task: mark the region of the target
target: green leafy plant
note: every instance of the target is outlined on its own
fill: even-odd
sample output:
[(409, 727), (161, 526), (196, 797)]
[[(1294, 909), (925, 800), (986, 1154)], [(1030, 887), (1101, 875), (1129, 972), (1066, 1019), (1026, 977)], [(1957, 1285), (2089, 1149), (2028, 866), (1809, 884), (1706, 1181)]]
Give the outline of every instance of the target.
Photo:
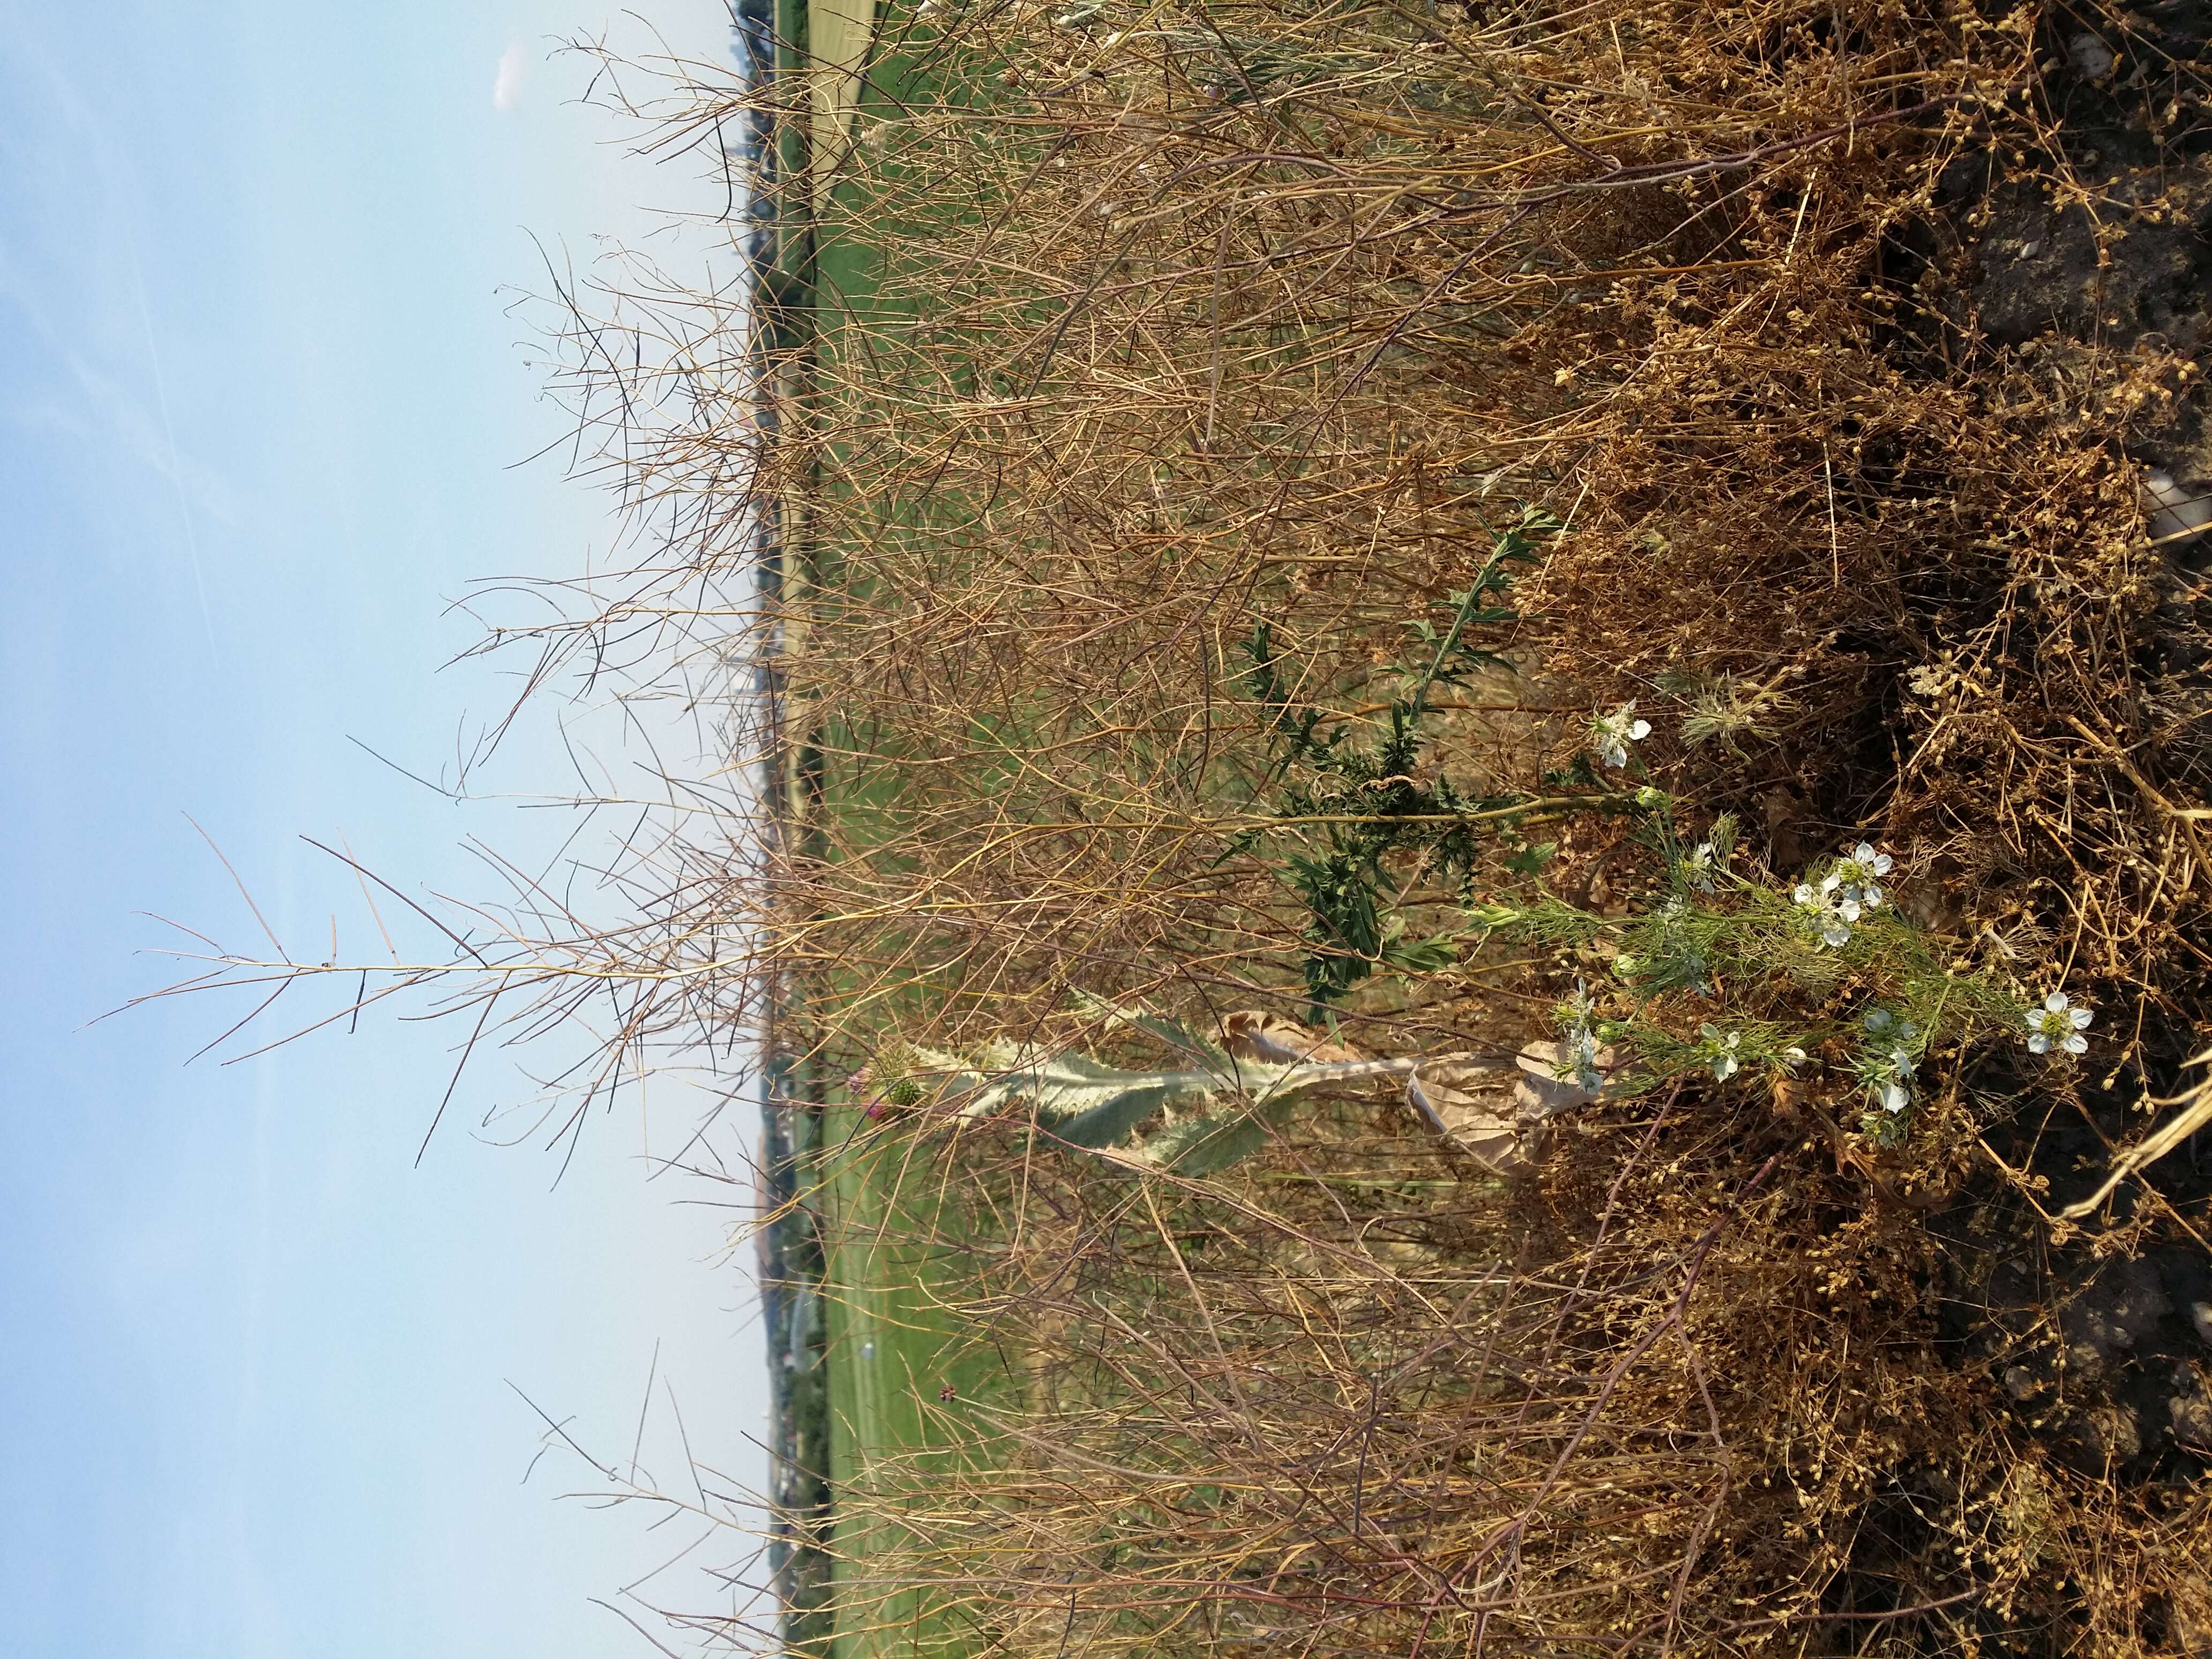
[(1594, 1073), (1596, 1054), (1608, 1046), (1633, 1057), (1636, 1085), (1702, 1070), (1723, 1082), (1743, 1072), (1790, 1074), (1826, 1064), (1845, 1071), (1865, 1096), (1862, 1128), (1885, 1145), (1907, 1133), (1928, 1057), (2008, 1031), (2045, 1053), (2087, 1024), (2057, 992), (2037, 1008), (2010, 978), (1950, 961), (1935, 940), (1889, 902), (1882, 884), (1893, 861), (1864, 842), (1785, 891), (1734, 867), (1735, 819), (1723, 814), (1698, 843), (1686, 847), (1676, 833), (1672, 800), (1656, 788), (1639, 791), (1639, 836), (1658, 863), (1662, 878), (1651, 901), (1625, 918), (1604, 917), (1548, 894), (1475, 906), (1468, 914), (1481, 933), (1569, 949), (1610, 963), (1607, 981), (1594, 990), (1584, 981), (1555, 1011), (1569, 1068)]
[[(1456, 959), (1449, 935), (1409, 939), (1383, 896), (1385, 859), (1397, 854), (1416, 856), (1441, 878), (1465, 878), (1474, 872), (1486, 830), (1492, 837), (1510, 836), (1526, 815), (1545, 808), (1607, 805), (1602, 797), (1563, 802), (1517, 792), (1477, 795), (1462, 792), (1442, 775), (1419, 780), (1431, 693), (1480, 669), (1512, 671), (1509, 659), (1480, 642), (1475, 633), (1519, 619), (1508, 599), (1517, 568), (1536, 562), (1545, 544), (1565, 532), (1561, 521), (1542, 508), (1530, 507), (1502, 535), (1468, 587), (1448, 595), (1451, 615), (1442, 627), (1426, 617), (1406, 623), (1417, 662), (1401, 669), (1407, 685), (1383, 709), (1382, 736), (1372, 747), (1350, 742), (1343, 716), (1296, 696), (1285, 672), (1287, 659), (1267, 619), (1257, 622), (1245, 644), (1248, 694), (1265, 714), (1270, 742), (1270, 810), (1285, 831), (1255, 831), (1239, 838), (1233, 850), (1248, 850), (1271, 834), (1295, 831), (1316, 850), (1291, 850), (1284, 855), (1286, 878), (1308, 910), (1304, 984), (1316, 1012), (1382, 966), (1410, 972), (1433, 972)], [(1600, 781), (1585, 765), (1579, 776), (1558, 780), (1564, 787), (1595, 790)], [(1515, 854), (1532, 873), (1550, 849), (1520, 848)]]

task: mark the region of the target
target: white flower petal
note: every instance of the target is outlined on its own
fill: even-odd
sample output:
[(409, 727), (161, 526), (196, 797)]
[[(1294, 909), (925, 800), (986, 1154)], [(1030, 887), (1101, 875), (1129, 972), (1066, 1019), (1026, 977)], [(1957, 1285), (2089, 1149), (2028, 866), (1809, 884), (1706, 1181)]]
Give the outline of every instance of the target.
[(2065, 1036), (2061, 1046), (2068, 1052), (2078, 1054), (2086, 1053), (2087, 1043), (2086, 1038), (2077, 1033)]
[(2071, 1025), (2077, 1030), (2087, 1027), (2091, 1024), (2094, 1017), (2092, 1012), (2086, 1008), (2076, 1008), (2070, 1011), (2069, 1016)]
[(2063, 991), (2053, 991), (2045, 997), (2043, 1004), (2044, 1009), (2055, 1012), (2064, 1011), (2069, 1006), (2069, 999)]
[(2051, 1046), (2050, 1038), (2039, 1030), (2029, 1037), (2027, 1045), (2031, 1052), (2039, 1054), (2046, 1054)]

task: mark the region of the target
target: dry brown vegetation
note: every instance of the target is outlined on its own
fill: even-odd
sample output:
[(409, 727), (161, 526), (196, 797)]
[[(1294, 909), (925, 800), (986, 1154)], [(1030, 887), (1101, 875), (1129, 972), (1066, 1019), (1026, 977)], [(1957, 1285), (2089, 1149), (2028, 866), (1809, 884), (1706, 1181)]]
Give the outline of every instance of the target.
[[(925, 1110), (810, 1158), (867, 1158), (958, 1198), (948, 1317), (1020, 1359), (1021, 1387), (926, 1408), (971, 1455), (878, 1470), (839, 1499), (846, 1641), (1023, 1654), (1588, 1652), (2140, 1654), (2212, 1651), (2212, 1519), (2200, 1481), (2212, 1425), (2191, 1303), (2211, 1304), (2204, 1183), (2179, 1152), (2076, 1225), (2057, 1215), (2185, 1085), (2205, 1033), (2208, 785), (2197, 546), (2179, 519), (2145, 520), (2145, 469), (2197, 483), (2206, 107), (2194, 9), (1821, 0), (1524, 5), (946, 4), (886, 21), (877, 81), (798, 264), (765, 279), (758, 335), (704, 296), (629, 292), (620, 317), (579, 318), (571, 393), (656, 541), (625, 602), (549, 636), (548, 668), (622, 641), (672, 663), (766, 664), (774, 719), (765, 800), (685, 807), (648, 865), (669, 874), (633, 929), (575, 944), (571, 959), (625, 986), (628, 1040), (728, 1025), (767, 997), (806, 1115), (889, 1042), (1077, 1041), (1076, 989), (1206, 1024), (1235, 1008), (1305, 1011), (1309, 921), (1285, 871), (1328, 844), (1325, 813), (1285, 823), (1244, 642), (1267, 623), (1303, 700), (1358, 747), (1397, 685), (1410, 621), (1438, 622), (1526, 503), (1569, 521), (1483, 642), (1513, 662), (1441, 696), (1419, 781), (1544, 796), (1594, 710), (1638, 702), (1653, 778), (1700, 812), (1741, 815), (1753, 860), (1780, 878), (1861, 836), (1899, 855), (1900, 900), (1960, 962), (2085, 994), (2101, 1012), (2087, 1065), (2045, 1067), (2008, 1046), (1942, 1054), (1903, 1148), (1863, 1143), (1849, 1084), (1689, 1083), (1591, 1110), (1531, 1176), (1481, 1179), (1387, 1099), (1349, 1098), (1295, 1120), (1263, 1158), (1208, 1181), (1103, 1174), (1007, 1126), (938, 1127)], [(1372, 975), (1340, 1003), (1342, 1030), (1374, 1053), (1518, 1046), (1586, 962), (1471, 947), (1455, 967)], [(1467, 894), (1526, 884), (1503, 863), (1545, 823), (1547, 886), (1602, 909), (1647, 880), (1615, 815), (1524, 811), (1461, 884), (1413, 854), (1385, 862), (1385, 895), (1415, 935), (1452, 932)], [(699, 88), (669, 131), (694, 136), (785, 91)], [(742, 592), (768, 537), (782, 572), (756, 611)]]
[[(1331, 712), (1373, 713), (1408, 619), (1434, 616), (1526, 501), (1571, 520), (1496, 645), (1524, 670), (1464, 687), (1425, 763), (1480, 789), (1532, 789), (1589, 710), (1633, 699), (1660, 723), (1651, 763), (1677, 795), (1751, 818), (1778, 872), (1863, 833), (1905, 855), (1907, 902), (1961, 957), (2094, 988), (2107, 1023), (2093, 1073), (2026, 1073), (2007, 1056), (1955, 1055), (1911, 1146), (1885, 1160), (1829, 1144), (1834, 1097), (1784, 1111), (1753, 1089), (1689, 1088), (1594, 1119), (1531, 1182), (1462, 1185), (1394, 1103), (1298, 1125), (1252, 1176), (1152, 1193), (1066, 1168), (1026, 1142), (920, 1136), (925, 1168), (995, 1200), (965, 1316), (1036, 1362), (1020, 1400), (972, 1413), (990, 1459), (914, 1490), (915, 1547), (853, 1570), (855, 1607), (886, 1583), (927, 1584), (945, 1642), (1029, 1651), (1628, 1650), (2139, 1652), (2200, 1644), (2207, 1536), (2183, 1376), (2135, 1399), (2123, 1371), (2179, 1364), (2152, 1334), (2097, 1352), (2057, 1304), (2126, 1303), (2094, 1261), (2146, 1247), (2202, 1251), (2192, 1182), (2146, 1193), (2087, 1250), (2041, 1215), (2041, 1182), (2076, 1179), (2086, 1136), (2127, 1133), (2127, 1105), (2173, 1091), (2202, 1018), (2202, 726), (2173, 549), (2150, 545), (2137, 492), (2146, 459), (2186, 473), (2194, 341), (2099, 317), (2001, 340), (1979, 325), (1978, 289), (2023, 190), (2076, 204), (2110, 260), (2162, 211), (2143, 172), (2187, 195), (2194, 70), (2106, 17), (2121, 64), (2098, 82), (2075, 58), (2094, 15), (1957, 7), (1604, 5), (1572, 9), (1106, 9), (1073, 27), (1039, 8), (969, 8), (921, 54), (925, 72), (985, 82), (865, 116), (849, 186), (817, 234), (884, 249), (881, 289), (824, 328), (815, 396), (771, 453), (775, 498), (805, 503), (819, 585), (784, 672), (787, 717), (818, 736), (828, 811), (777, 877), (775, 951), (805, 981), (810, 1038), (859, 1060), (890, 1029), (939, 1042), (1065, 1029), (1069, 987), (1145, 1000), (1200, 1023), (1249, 1003), (1297, 1004), (1303, 915), (1284, 891), (1282, 842), (1237, 842), (1265, 803), (1266, 735), (1237, 646), (1265, 618)], [(1474, 966), (1370, 983), (1347, 1006), (1347, 1029), (1393, 1052), (1520, 1039), (1571, 963)], [(1632, 886), (1609, 818), (1565, 823), (1554, 887)], [(2102, 92), (2143, 155), (2115, 190), (2067, 124)], [(1425, 933), (1451, 892), (1410, 860), (1389, 875)]]

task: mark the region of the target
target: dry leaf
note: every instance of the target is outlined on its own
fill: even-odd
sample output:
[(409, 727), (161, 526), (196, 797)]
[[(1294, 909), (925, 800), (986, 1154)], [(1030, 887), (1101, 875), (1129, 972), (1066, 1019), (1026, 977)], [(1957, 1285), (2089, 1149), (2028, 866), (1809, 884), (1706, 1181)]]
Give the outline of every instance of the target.
[(1626, 1065), (1624, 1057), (1610, 1046), (1595, 1057), (1601, 1080), (1599, 1091), (1588, 1090), (1574, 1079), (1557, 1077), (1555, 1068), (1565, 1061), (1565, 1050), (1560, 1043), (1543, 1040), (1524, 1047), (1508, 1065), (1461, 1057), (1422, 1063), (1407, 1077), (1407, 1100), (1422, 1118), (1485, 1167), (1502, 1176), (1528, 1169), (1543, 1154), (1550, 1120), (1562, 1112), (1600, 1099)]
[(1224, 1048), (1235, 1058), (1286, 1064), (1310, 1061), (1326, 1063), (1363, 1060), (1368, 1056), (1297, 1022), (1261, 1011), (1246, 1010), (1230, 1013), (1223, 1018)]
[(1407, 1078), (1406, 1100), (1434, 1131), (1446, 1137), (1481, 1165), (1498, 1175), (1511, 1175), (1528, 1168), (1532, 1159), (1524, 1146), (1516, 1095), (1517, 1085), (1506, 1069), (1461, 1061), (1438, 1060), (1416, 1068)]
[(1570, 1065), (1565, 1046), (1549, 1040), (1532, 1042), (1520, 1050), (1515, 1060), (1521, 1075), (1513, 1092), (1522, 1117), (1540, 1123), (1560, 1112), (1589, 1103), (1612, 1090), (1626, 1065), (1625, 1057), (1611, 1045), (1597, 1051), (1594, 1063), (1601, 1082), (1598, 1091), (1585, 1089), (1573, 1076), (1559, 1077), (1559, 1070)]

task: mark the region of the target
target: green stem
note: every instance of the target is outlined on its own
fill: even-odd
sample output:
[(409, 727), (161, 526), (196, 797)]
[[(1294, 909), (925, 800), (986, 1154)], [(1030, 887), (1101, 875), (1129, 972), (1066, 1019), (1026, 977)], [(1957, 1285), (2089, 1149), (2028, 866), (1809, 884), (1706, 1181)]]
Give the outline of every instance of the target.
[(1493, 551), (1470, 586), (1429, 667), (1417, 686), (1410, 708), (1408, 726), (1417, 726), (1425, 710), (1427, 697), (1447, 659), (1456, 647), (1468, 622), (1488, 592), (1488, 584), (1501, 556)]

